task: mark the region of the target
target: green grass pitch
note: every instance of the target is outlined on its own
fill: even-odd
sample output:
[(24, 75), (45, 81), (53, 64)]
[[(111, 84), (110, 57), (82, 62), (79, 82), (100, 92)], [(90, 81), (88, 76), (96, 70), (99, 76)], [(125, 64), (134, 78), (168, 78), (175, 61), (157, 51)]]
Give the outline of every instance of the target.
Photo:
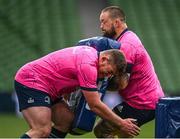
[[(17, 138), (21, 136), (21, 134), (22, 134), (28, 130), (28, 127), (24, 119), (22, 118), (17, 118), (15, 115), (11, 114), (0, 114), (0, 138)], [(155, 128), (154, 125), (154, 121), (150, 122), (141, 127), (141, 132), (139, 136), (136, 137), (138, 138), (154, 138), (154, 132)], [(71, 138), (92, 138), (96, 137), (92, 134), (94, 133), (90, 133), (80, 136), (75, 136), (69, 135), (66, 137)]]

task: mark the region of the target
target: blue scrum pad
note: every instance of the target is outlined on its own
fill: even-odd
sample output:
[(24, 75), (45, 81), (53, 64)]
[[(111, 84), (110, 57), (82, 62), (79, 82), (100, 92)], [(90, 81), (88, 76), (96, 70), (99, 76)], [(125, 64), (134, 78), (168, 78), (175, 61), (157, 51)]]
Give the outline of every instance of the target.
[(96, 114), (90, 110), (90, 109), (86, 101), (85, 100), (84, 96), (82, 95), (80, 99), (79, 103), (75, 112), (75, 116), (74, 121), (72, 127), (71, 134), (77, 135), (81, 135), (92, 131), (96, 118)]
[[(75, 109), (75, 117), (73, 122), (71, 131), (70, 133), (74, 135), (81, 135), (92, 131), (96, 120), (97, 115), (92, 111), (90, 109), (84, 97), (81, 92), (80, 98), (79, 96), (78, 101), (78, 103)], [(107, 79), (106, 79), (102, 81), (100, 86), (101, 86), (98, 92), (99, 92), (101, 96), (101, 100), (102, 100), (105, 94), (107, 85)]]
[(180, 138), (180, 97), (165, 97), (160, 99), (158, 104), (157, 104), (155, 120), (155, 137), (158, 138)]

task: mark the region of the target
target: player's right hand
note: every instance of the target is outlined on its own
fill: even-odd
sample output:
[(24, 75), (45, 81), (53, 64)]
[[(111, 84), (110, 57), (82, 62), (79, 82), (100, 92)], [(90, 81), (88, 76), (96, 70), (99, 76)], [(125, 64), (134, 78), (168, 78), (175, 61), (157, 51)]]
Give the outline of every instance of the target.
[(121, 133), (125, 134), (123, 135), (129, 137), (134, 137), (138, 135), (139, 135), (140, 131), (140, 129), (136, 124), (136, 119), (128, 118), (127, 119), (123, 119), (122, 123), (121, 124), (121, 130), (120, 128), (121, 132)]

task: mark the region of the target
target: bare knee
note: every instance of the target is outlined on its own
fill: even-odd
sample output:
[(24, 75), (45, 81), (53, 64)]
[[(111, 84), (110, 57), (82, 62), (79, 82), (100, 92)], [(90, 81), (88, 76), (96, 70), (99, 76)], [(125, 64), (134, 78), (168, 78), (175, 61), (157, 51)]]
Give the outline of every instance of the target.
[(31, 138), (37, 138), (48, 137), (51, 131), (51, 109), (47, 107), (31, 107), (22, 111), (23, 113), (24, 118), (25, 118), (29, 125), (30, 129), (27, 133)]
[(103, 120), (102, 120), (99, 122), (98, 123), (95, 127), (94, 130), (94, 135), (98, 138), (114, 138), (117, 134), (116, 129), (112, 124), (107, 121)]
[(101, 121), (95, 126), (94, 131), (94, 135), (98, 138), (114, 138), (114, 129), (108, 122), (104, 121)]
[(66, 103), (58, 103), (60, 104), (55, 104), (57, 105), (53, 106), (52, 120), (54, 123), (54, 127), (59, 130), (64, 132), (68, 132), (74, 119), (74, 113), (71, 111)]
[(32, 127), (31, 130), (30, 129), (27, 133), (30, 137), (35, 138), (45, 138), (49, 137), (49, 136), (51, 132), (51, 126), (50, 126), (46, 125), (48, 126), (38, 127)]
[(132, 136), (130, 136), (126, 134), (125, 134), (120, 131), (115, 127), (113, 125), (106, 121), (103, 120), (101, 121), (95, 126), (94, 131), (94, 135), (98, 138), (116, 138), (114, 137), (123, 138), (132, 138)]
[(40, 130), (39, 131), (41, 135), (39, 135), (43, 138), (45, 137), (49, 137), (49, 136), (51, 132), (51, 126), (47, 126), (47, 127), (40, 128)]
[(93, 131), (94, 131), (94, 135), (98, 138), (101, 138), (102, 136), (102, 131), (100, 129), (99, 125), (96, 125)]
[(70, 113), (65, 117), (64, 117), (60, 120), (56, 120), (56, 122), (54, 122), (54, 127), (59, 130), (65, 132), (69, 132), (70, 129), (74, 118), (74, 114), (72, 113), (71, 115)]

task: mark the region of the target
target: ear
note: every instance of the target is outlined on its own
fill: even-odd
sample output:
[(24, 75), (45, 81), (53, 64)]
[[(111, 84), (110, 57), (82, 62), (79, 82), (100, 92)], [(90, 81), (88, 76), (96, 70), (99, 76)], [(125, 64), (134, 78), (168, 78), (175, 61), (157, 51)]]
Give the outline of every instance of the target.
[(120, 19), (117, 18), (117, 20), (116, 18), (114, 24), (115, 28), (119, 28), (121, 23)]

